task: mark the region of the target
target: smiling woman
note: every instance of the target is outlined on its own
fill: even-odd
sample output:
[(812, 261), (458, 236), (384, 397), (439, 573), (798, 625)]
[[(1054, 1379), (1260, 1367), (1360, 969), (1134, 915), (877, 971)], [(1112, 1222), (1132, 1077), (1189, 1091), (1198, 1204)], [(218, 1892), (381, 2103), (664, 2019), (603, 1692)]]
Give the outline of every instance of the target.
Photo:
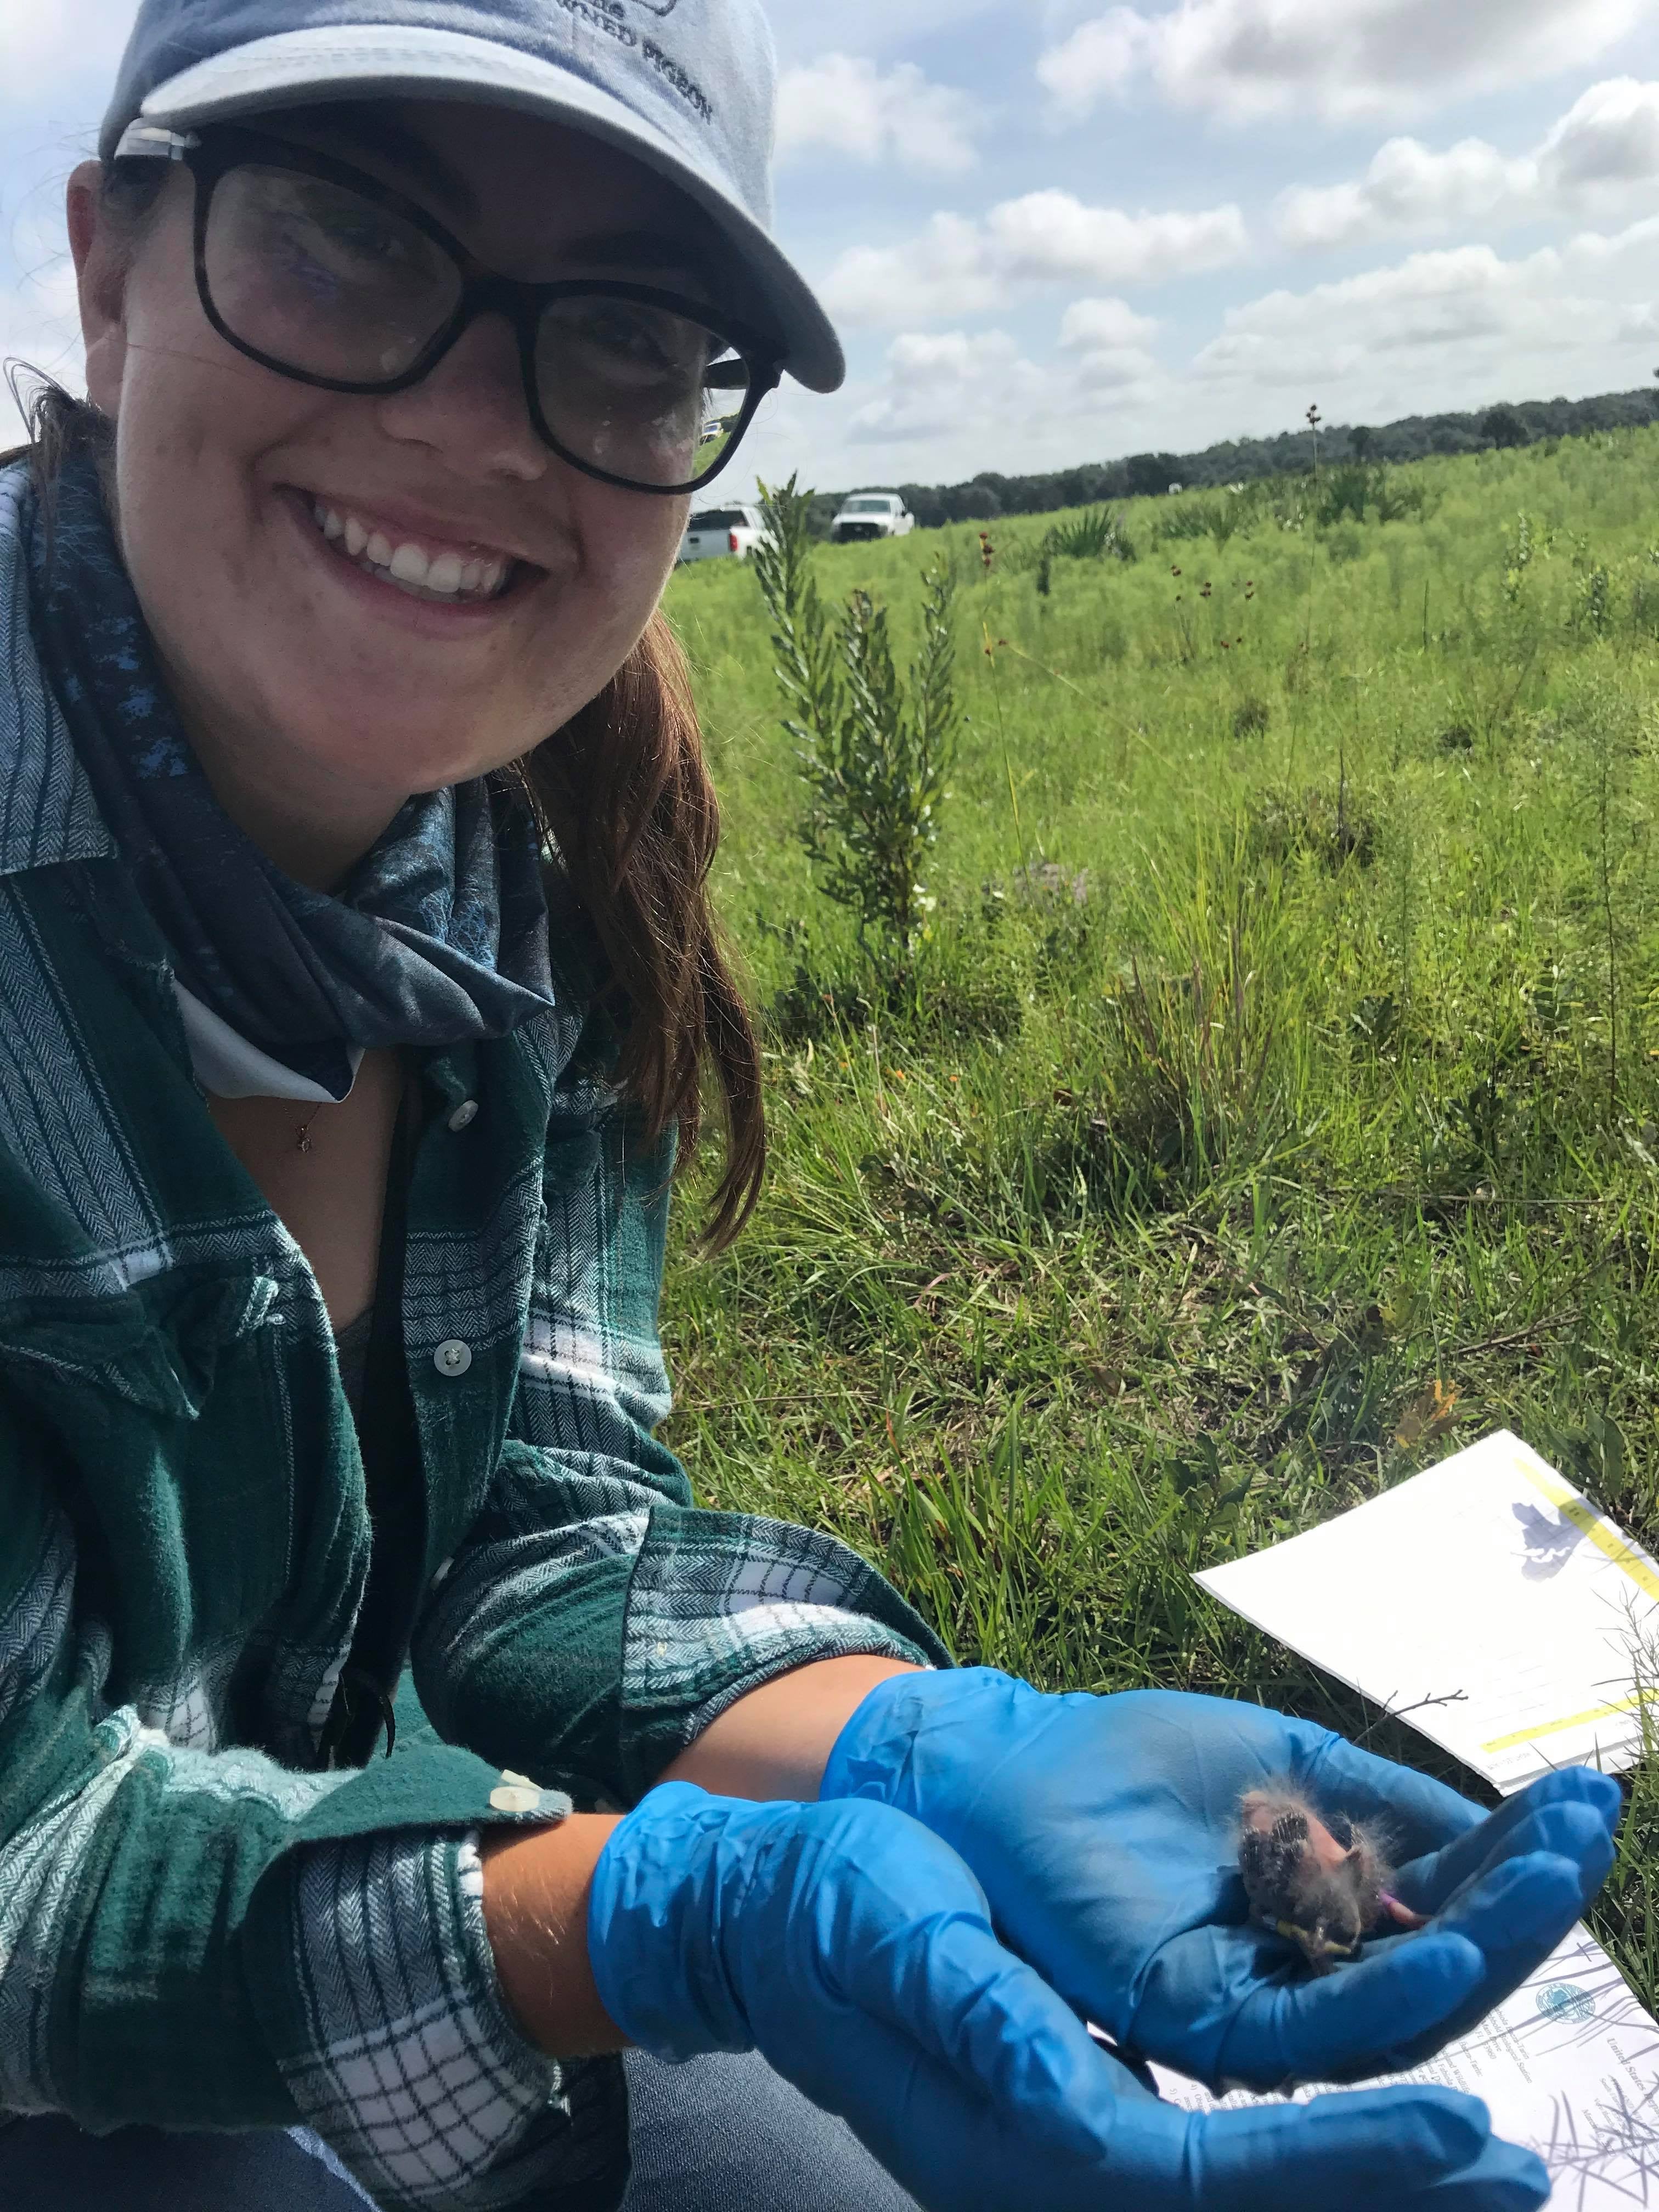
[[(1128, 2049), (1214, 2080), (1349, 2076), (1459, 2032), (1541, 1958), (1607, 1870), (1617, 1792), (1568, 1777), (1487, 1825), (1461, 1800), (1291, 1723), (1191, 1700), (1051, 1698), (994, 1674), (951, 1672), (937, 1639), (871, 1566), (826, 1535), (699, 1509), (658, 1431), (670, 1403), (656, 1329), (669, 1187), (717, 1092), (726, 1155), (711, 1230), (737, 1232), (763, 1164), (759, 1053), (707, 898), (718, 819), (681, 660), (657, 608), (689, 512), (782, 373), (828, 390), (842, 374), (834, 333), (767, 231), (771, 46), (748, 0), (145, 0), (100, 141), (69, 188), (88, 396), (43, 392), (31, 446), (0, 481), (0, 2202), (45, 2212), (380, 2206), (651, 2212), (1067, 2212), (1085, 2206), (1524, 2212), (1544, 2190), (1468, 2101), (1426, 2090), (1200, 2121), (1159, 2105)], [(1306, 1990), (1218, 1875), (1243, 1791), (1320, 1766), (1331, 1820), (1396, 1817), (1413, 1933)]]

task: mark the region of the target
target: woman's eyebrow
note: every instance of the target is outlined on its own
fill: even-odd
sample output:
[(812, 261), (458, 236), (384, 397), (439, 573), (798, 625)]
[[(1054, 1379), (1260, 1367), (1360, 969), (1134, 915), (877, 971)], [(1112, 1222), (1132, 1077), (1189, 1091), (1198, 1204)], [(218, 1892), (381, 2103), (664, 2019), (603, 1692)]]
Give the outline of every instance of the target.
[(572, 239), (562, 250), (562, 257), (584, 266), (620, 268), (630, 270), (687, 276), (708, 284), (714, 276), (708, 256), (689, 239), (659, 231), (639, 228)]
[(398, 169), (443, 204), (453, 216), (475, 222), (480, 211), (477, 195), (463, 176), (419, 135), (367, 106), (353, 106), (340, 116), (335, 128), (349, 149), (373, 153)]

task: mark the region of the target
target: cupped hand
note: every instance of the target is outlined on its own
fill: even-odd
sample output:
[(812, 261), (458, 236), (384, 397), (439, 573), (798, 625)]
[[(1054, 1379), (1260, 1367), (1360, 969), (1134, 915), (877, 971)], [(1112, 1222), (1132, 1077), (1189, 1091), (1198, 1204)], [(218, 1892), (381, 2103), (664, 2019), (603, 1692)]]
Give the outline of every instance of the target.
[[(1612, 1779), (1579, 1768), (1551, 1775), (1490, 1816), (1441, 1784), (1360, 1750), (1327, 1729), (1246, 1704), (1162, 1692), (1050, 1697), (992, 1669), (896, 1675), (871, 1692), (841, 1734), (824, 1775), (823, 1798), (876, 1801), (913, 1815), (958, 1852), (984, 1887), (1000, 1935), (1080, 2012), (1121, 2045), (1217, 2087), (1352, 2081), (1413, 2065), (1465, 2032), (1537, 1968), (1583, 1913), (1611, 1869), (1621, 1794)], [(1320, 1808), (1377, 1829), (1399, 1869), (1393, 1893), (1429, 1920), (1426, 1928), (1367, 1942), (1360, 1960), (1316, 1978), (1285, 1941), (1250, 1923), (1237, 1864), (1240, 1801), (1247, 1791), (1282, 1778), (1309, 1795)]]
[(754, 2048), (818, 2104), (841, 2115), (927, 2212), (1098, 2212), (1105, 2204), (1153, 2212), (1533, 2212), (1548, 2198), (1548, 2180), (1536, 2158), (1493, 2138), (1482, 2106), (1447, 2090), (1387, 2089), (1210, 2115), (1189, 2115), (1159, 2100), (1093, 2043), (1068, 2006), (996, 1939), (983, 1891), (957, 1855), (906, 1815), (869, 1802), (750, 1805), (675, 1783), (651, 1792), (613, 1833), (596, 1866), (588, 1916), (589, 1959), (605, 2009), (629, 2039), (670, 2061), (711, 2050)]

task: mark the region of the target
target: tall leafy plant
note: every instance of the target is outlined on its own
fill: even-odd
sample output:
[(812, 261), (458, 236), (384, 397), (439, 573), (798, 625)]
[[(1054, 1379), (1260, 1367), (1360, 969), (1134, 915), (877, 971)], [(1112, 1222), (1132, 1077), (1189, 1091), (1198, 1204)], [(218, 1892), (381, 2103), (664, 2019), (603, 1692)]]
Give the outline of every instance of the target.
[(809, 799), (799, 833), (826, 896), (855, 914), (862, 938), (885, 956), (909, 957), (930, 905), (923, 872), (936, 840), (961, 720), (954, 690), (953, 580), (948, 568), (935, 564), (922, 580), (921, 647), (902, 677), (895, 659), (886, 610), (860, 589), (834, 615), (825, 605), (816, 580), (809, 519), (812, 496), (792, 477), (782, 488), (761, 487), (765, 527), (752, 562), (771, 618), (776, 674), (785, 701), (784, 728), (796, 745)]

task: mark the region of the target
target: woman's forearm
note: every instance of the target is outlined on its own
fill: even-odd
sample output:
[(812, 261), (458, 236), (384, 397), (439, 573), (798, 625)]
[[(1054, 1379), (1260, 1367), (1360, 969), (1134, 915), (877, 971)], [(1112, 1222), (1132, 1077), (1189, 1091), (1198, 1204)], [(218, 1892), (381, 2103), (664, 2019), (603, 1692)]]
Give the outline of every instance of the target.
[[(617, 1822), (615, 1817), (580, 1814), (534, 1832), (501, 1832), (482, 1843), (486, 1924), (504, 1995), (527, 2037), (552, 2057), (579, 2057), (621, 2050), (625, 2040), (600, 2003), (588, 1956), (587, 1915), (593, 1870)], [(666, 1770), (662, 1780), (690, 1782), (716, 1796), (763, 1801), (814, 1801), (836, 1740), (859, 1705), (879, 1681), (910, 1669), (904, 1662), (873, 1657), (849, 1657), (809, 1663), (756, 1689), (726, 1711)]]
[(815, 1802), (833, 1746), (854, 1712), (877, 1684), (897, 1674), (916, 1671), (906, 1662), (872, 1656), (854, 1656), (811, 1662), (757, 1688), (727, 1709), (666, 1769), (663, 1780), (692, 1782), (716, 1795), (760, 1801)]
[(621, 2051), (625, 2040), (601, 2005), (588, 1958), (587, 1912), (594, 1868), (618, 1820), (611, 1816), (576, 1814), (553, 1826), (529, 1832), (498, 1831), (481, 1842), (485, 1923), (504, 1996), (526, 2036), (550, 2056), (573, 2058)]

